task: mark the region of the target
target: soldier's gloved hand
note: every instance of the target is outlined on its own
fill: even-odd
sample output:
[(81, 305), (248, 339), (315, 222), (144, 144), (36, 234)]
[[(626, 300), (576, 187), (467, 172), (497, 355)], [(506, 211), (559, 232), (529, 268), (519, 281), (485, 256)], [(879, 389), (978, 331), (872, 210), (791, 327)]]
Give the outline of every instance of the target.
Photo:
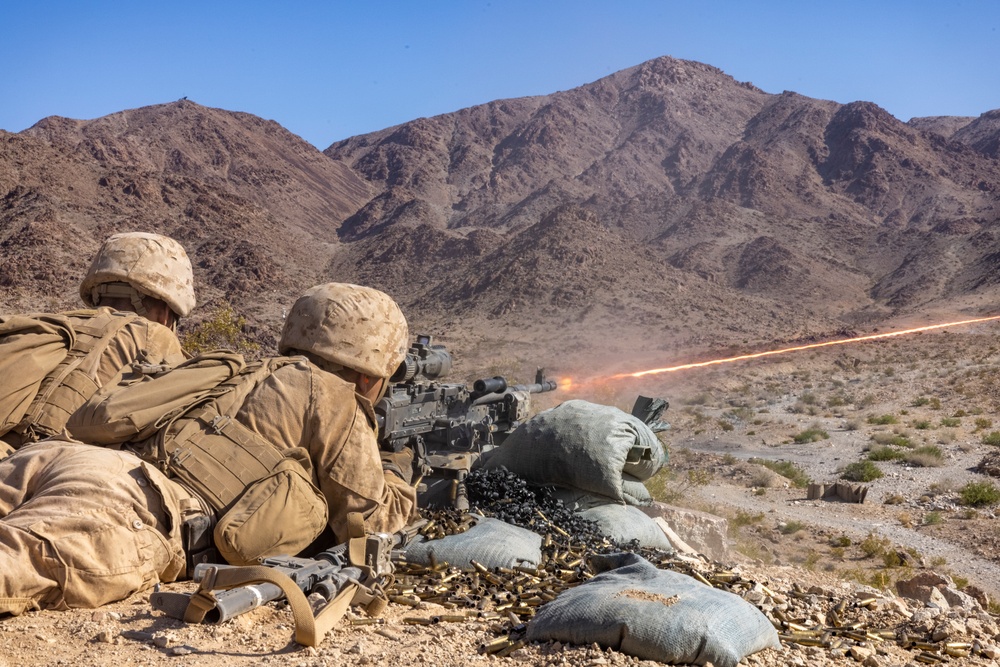
[(382, 467), (384, 471), (392, 472), (402, 479), (406, 484), (411, 485), (413, 477), (413, 461), (414, 457), (412, 449), (405, 447), (397, 452), (381, 452)]

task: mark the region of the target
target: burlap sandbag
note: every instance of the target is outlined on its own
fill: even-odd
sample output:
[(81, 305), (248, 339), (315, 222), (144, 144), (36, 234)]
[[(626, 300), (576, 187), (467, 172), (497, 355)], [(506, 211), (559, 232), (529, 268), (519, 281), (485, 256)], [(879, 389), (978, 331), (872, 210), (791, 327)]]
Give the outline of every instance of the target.
[(762, 612), (738, 596), (703, 584), (686, 575), (657, 568), (637, 554), (620, 553), (591, 557), (591, 564), (601, 573), (585, 583), (564, 592), (555, 600), (544, 604), (528, 625), (527, 640), (532, 641), (555, 641), (578, 644), (597, 643), (639, 658), (671, 664), (712, 664), (716, 667), (734, 667), (746, 656), (766, 648), (780, 648), (780, 641), (774, 628)]
[(608, 497), (618, 502), (626, 502), (623, 474), (642, 481), (654, 475), (667, 461), (666, 451), (654, 433), (641, 420), (614, 407), (595, 404), (580, 400), (571, 400), (535, 416), (511, 433), (501, 447), (490, 453), (483, 464), (485, 468), (504, 467), (533, 484), (565, 486)]
[(419, 541), (411, 544), (405, 549), (405, 561), (428, 566), (433, 561), (437, 563), (446, 563), (459, 568), (470, 569), (473, 560), (488, 568), (502, 567), (509, 568), (516, 566), (537, 567), (541, 560), (541, 536), (529, 530), (515, 526), (493, 518), (482, 518), (479, 523), (465, 532), (434, 540)]

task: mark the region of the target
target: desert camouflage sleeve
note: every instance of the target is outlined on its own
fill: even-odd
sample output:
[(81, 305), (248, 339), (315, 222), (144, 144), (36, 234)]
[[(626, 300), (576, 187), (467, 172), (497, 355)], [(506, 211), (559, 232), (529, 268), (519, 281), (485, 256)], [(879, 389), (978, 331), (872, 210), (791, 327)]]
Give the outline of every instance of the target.
[(351, 384), (303, 362), (280, 369), (250, 395), (237, 416), (239, 420), (279, 447), (305, 447), (310, 454), (318, 484), (329, 505), (329, 524), (339, 541), (347, 538), (347, 514), (358, 511), (364, 516), (367, 530), (393, 532), (402, 528), (416, 516), (416, 492), (392, 474), (383, 472), (374, 428), (362, 408)]
[(137, 319), (126, 326), (118, 333), (102, 355), (97, 375), (102, 386), (116, 379), (121, 370), (128, 367), (142, 355), (145, 361), (154, 364), (167, 364), (174, 365), (186, 359), (179, 341), (174, 332), (160, 324), (143, 319)]

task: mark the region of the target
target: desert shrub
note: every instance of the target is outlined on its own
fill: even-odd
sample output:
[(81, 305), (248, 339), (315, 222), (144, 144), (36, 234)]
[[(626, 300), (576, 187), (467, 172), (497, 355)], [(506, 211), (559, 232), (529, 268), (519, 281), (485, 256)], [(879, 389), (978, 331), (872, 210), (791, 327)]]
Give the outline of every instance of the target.
[(1000, 500), (1000, 490), (991, 481), (985, 481), (981, 482), (970, 482), (964, 486), (959, 491), (959, 499), (962, 504), (969, 507), (982, 507), (997, 504)]
[(891, 461), (904, 459), (907, 455), (906, 453), (894, 447), (884, 446), (871, 449), (868, 453), (867, 459), (871, 461)]
[(891, 542), (886, 538), (877, 536), (873, 533), (869, 533), (867, 537), (857, 545), (864, 556), (870, 558), (883, 556), (887, 551), (891, 550)]
[(765, 518), (765, 513), (758, 513), (746, 512), (742, 510), (738, 510), (733, 518), (728, 521), (728, 525), (730, 533), (734, 533), (744, 526), (760, 524)]
[(993, 431), (983, 437), (982, 440), (983, 444), (994, 446), (1000, 446), (1000, 432), (996, 431)]
[(976, 431), (983, 430), (987, 429), (992, 427), (993, 423), (991, 419), (983, 417), (977, 417), (974, 422)]
[(837, 394), (828, 399), (827, 403), (827, 407), (831, 408), (840, 407), (847, 405), (849, 401), (846, 397), (840, 394)]
[(922, 522), (926, 525), (939, 525), (944, 523), (945, 519), (943, 515), (940, 511), (930, 511), (925, 514)]
[(884, 476), (880, 469), (871, 461), (865, 460), (849, 464), (841, 471), (841, 478), (851, 481), (862, 482), (869, 482)]
[(813, 405), (817, 403), (817, 397), (813, 393), (806, 392), (799, 396), (799, 401), (807, 405)]
[(717, 423), (720, 428), (724, 431), (733, 431), (735, 427), (729, 420), (720, 419)]
[(866, 394), (861, 396), (855, 401), (855, 405), (858, 409), (862, 409), (870, 407), (876, 403), (877, 399), (875, 395), (871, 394)]
[(825, 430), (817, 428), (810, 428), (795, 435), (793, 438), (796, 443), (806, 443), (829, 439), (829, 434)]
[(867, 420), (869, 424), (880, 425), (889, 425), (898, 423), (898, 419), (895, 415), (889, 414), (885, 414), (880, 416), (869, 416)]
[(913, 422), (913, 427), (918, 430), (927, 430), (932, 428), (932, 423), (928, 420), (917, 420)]
[(897, 493), (889, 496), (884, 500), (884, 504), (889, 505), (898, 505), (904, 503), (906, 499), (903, 495)]
[(928, 489), (931, 494), (949, 494), (957, 489), (956, 481), (950, 477), (946, 477), (930, 484)]
[(942, 427), (956, 427), (960, 426), (961, 422), (960, 418), (952, 417), (946, 417), (942, 418), (940, 423)]
[(831, 538), (830, 543), (831, 547), (844, 548), (851, 546), (852, 542), (851, 538), (845, 535)]
[(229, 349), (240, 353), (249, 358), (255, 358), (261, 347), (247, 335), (247, 319), (236, 313), (235, 309), (227, 302), (219, 306), (206, 318), (181, 334), (180, 341), (185, 352), (194, 355), (216, 349)]
[(712, 395), (706, 392), (702, 392), (694, 396), (683, 401), (685, 405), (694, 406), (704, 406), (712, 402)]
[(887, 445), (897, 447), (911, 448), (913, 446), (911, 441), (904, 435), (896, 433), (880, 432), (872, 435), (872, 440), (880, 445)]
[(930, 402), (930, 398), (923, 396), (919, 396), (921, 397), (916, 398), (913, 403), (913, 407), (920, 407), (926, 405)]
[(690, 469), (684, 476), (679, 476), (675, 470), (665, 467), (655, 475), (646, 481), (645, 484), (651, 495), (656, 500), (668, 503), (676, 503), (687, 496), (694, 488), (707, 485), (711, 480), (711, 473), (703, 469)]
[(926, 445), (915, 449), (905, 454), (905, 461), (910, 464), (921, 467), (938, 467), (944, 464), (944, 458), (942, 450), (938, 447), (934, 445)]
[(786, 461), (774, 461), (767, 459), (755, 458), (749, 458), (748, 462), (761, 465), (790, 480), (795, 488), (805, 488), (810, 484), (811, 480), (801, 468), (792, 462)]
[(793, 534), (805, 528), (805, 524), (800, 521), (792, 520), (783, 524), (779, 529), (782, 534), (787, 535)]

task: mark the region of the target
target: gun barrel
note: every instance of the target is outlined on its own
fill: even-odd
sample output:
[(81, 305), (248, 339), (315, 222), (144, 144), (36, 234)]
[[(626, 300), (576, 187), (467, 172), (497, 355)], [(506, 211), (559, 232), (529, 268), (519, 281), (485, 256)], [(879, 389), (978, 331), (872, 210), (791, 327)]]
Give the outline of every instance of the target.
[(248, 585), (228, 590), (215, 592), (214, 596), (216, 600), (215, 607), (207, 612), (204, 621), (211, 624), (221, 623), (261, 606), (267, 602), (283, 598), (284, 594), (279, 586), (267, 582), (256, 584)]
[(507, 383), (506, 379), (500, 376), (493, 376), (495, 377), (476, 380), (473, 385), (473, 390), (476, 395), (481, 395), (504, 392), (507, 388)]
[(522, 391), (530, 393), (541, 393), (557, 390), (557, 382), (553, 380), (543, 380), (542, 382), (538, 383), (523, 385), (515, 385), (510, 388), (513, 390), (518, 391)]

